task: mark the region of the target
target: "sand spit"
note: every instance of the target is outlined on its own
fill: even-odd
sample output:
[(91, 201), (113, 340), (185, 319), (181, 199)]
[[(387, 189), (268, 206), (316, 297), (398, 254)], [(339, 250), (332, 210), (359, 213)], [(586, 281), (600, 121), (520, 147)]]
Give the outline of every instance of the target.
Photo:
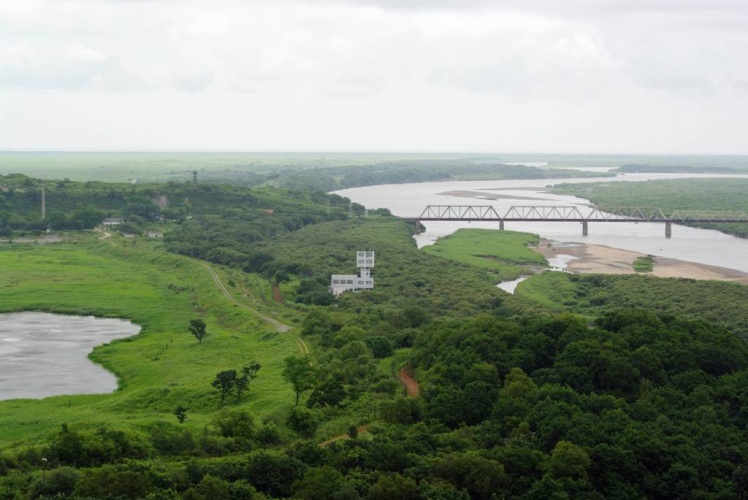
[[(567, 264), (566, 270), (572, 273), (629, 274), (634, 274), (633, 263), (638, 257), (647, 256), (641, 253), (600, 245), (577, 243), (561, 243), (543, 239), (535, 250), (542, 254), (548, 259), (558, 259), (560, 255), (574, 257)], [(748, 273), (736, 270), (684, 261), (663, 257), (655, 257), (653, 271), (647, 274), (659, 277), (676, 278), (687, 278), (701, 280), (717, 280), (738, 282), (744, 284), (748, 284)]]

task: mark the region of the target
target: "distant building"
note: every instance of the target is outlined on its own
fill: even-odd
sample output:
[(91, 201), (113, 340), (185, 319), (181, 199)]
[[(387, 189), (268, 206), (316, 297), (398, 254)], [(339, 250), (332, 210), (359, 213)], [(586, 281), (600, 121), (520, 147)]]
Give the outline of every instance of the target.
[(113, 226), (121, 224), (125, 221), (121, 218), (105, 218), (102, 224), (105, 226)]
[(147, 234), (148, 238), (152, 238), (157, 239), (163, 238), (163, 232), (149, 231)]
[(331, 279), (330, 292), (336, 296), (346, 291), (355, 291), (361, 289), (373, 289), (374, 285), (374, 281), (370, 274), (371, 270), (374, 266), (374, 251), (357, 251), (357, 266), (360, 270), (359, 275), (332, 275)]

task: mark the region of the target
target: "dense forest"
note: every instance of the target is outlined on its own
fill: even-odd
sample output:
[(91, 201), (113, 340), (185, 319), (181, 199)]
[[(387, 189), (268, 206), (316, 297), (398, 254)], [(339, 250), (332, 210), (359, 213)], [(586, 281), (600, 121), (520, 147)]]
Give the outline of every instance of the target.
[(404, 162), (385, 162), (353, 168), (344, 166), (306, 169), (294, 172), (280, 173), (274, 182), (279, 186), (298, 189), (312, 189), (322, 191), (330, 191), (361, 186), (454, 180), (507, 179), (573, 178), (590, 177), (589, 173), (577, 170), (533, 167), (520, 165), (509, 165), (494, 161), (424, 160)]
[[(5, 176), (0, 208), (8, 236), (23, 231), (87, 229), (78, 213), (96, 212), (95, 226), (105, 217), (124, 217), (127, 230), (140, 234), (151, 228), (166, 232), (162, 244), (138, 247), (123, 238), (97, 248), (113, 258), (131, 251), (154, 261), (165, 251), (222, 265), (239, 283), (262, 282), (275, 290), (274, 300), (298, 321), (297, 332), (312, 348), (310, 356), (289, 355), (282, 361), (284, 377), (293, 385), (296, 401), (265, 419), (251, 413), (239, 394), (228, 393), (225, 407), (201, 408), (208, 423), (201, 427), (184, 426), (177, 410), (171, 421), (141, 425), (131, 421), (93, 427), (70, 421), (44, 440), (22, 442), (0, 451), (0, 495), (4, 498), (338, 498), (342, 499), (645, 498), (746, 498), (748, 491), (748, 314), (744, 287), (724, 283), (661, 279), (640, 276), (575, 276), (546, 272), (523, 283), (514, 297), (495, 288), (501, 271), (448, 257), (454, 249), (426, 253), (417, 249), (411, 235), (417, 229), (379, 210), (373, 214), (343, 198), (310, 190), (201, 184), (111, 185), (100, 183), (46, 182), (49, 221), (38, 215), (41, 181), (21, 176)], [(331, 273), (355, 273), (355, 251), (364, 249), (376, 251), (375, 290), (332, 297), (327, 291)], [(516, 257), (532, 238), (518, 237), (504, 264), (540, 266), (543, 261)], [(419, 394), (407, 396), (395, 375), (402, 369), (419, 383)], [(330, 441), (321, 431), (341, 422), (347, 431)], [(156, 387), (135, 401), (161, 407)], [(174, 285), (173, 293), (189, 292), (189, 285)]]
[[(35, 234), (45, 230), (72, 230), (93, 229), (106, 218), (123, 218), (125, 223), (116, 229), (122, 232), (141, 233), (146, 227), (167, 223), (178, 226), (188, 233), (191, 225), (206, 231), (202, 236), (217, 237), (219, 233), (235, 229), (243, 234), (228, 237), (233, 242), (250, 243), (315, 222), (361, 214), (364, 208), (339, 196), (318, 192), (295, 190), (280, 190), (270, 187), (251, 189), (227, 185), (180, 183), (156, 184), (114, 184), (98, 182), (75, 182), (66, 180), (47, 182), (17, 174), (0, 177), (0, 234), (7, 236), (15, 234)], [(190, 247), (182, 252), (193, 256), (205, 258), (200, 249)], [(46, 217), (42, 218), (42, 195), (44, 191)]]
[(545, 273), (526, 283), (517, 291), (518, 295), (529, 300), (538, 300), (547, 307), (559, 311), (571, 311), (592, 318), (612, 310), (623, 309), (647, 309), (663, 316), (675, 316), (706, 320), (712, 324), (723, 326), (748, 341), (748, 287), (736, 283), (703, 281), (682, 278), (678, 279), (661, 279), (646, 275), (575, 275), (564, 273)]

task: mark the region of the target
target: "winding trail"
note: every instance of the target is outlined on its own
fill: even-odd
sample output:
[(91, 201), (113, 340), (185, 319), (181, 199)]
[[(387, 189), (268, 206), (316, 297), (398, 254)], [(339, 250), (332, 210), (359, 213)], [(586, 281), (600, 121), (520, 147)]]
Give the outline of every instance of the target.
[[(321, 447), (325, 447), (334, 442), (341, 440), (350, 439), (350, 436), (347, 434), (341, 434), (343, 435), (336, 436), (322, 442), (317, 446)], [(371, 423), (369, 423), (357, 428), (358, 434), (359, 435), (367, 432), (369, 427), (370, 427)]]
[[(111, 237), (113, 235), (103, 229), (104, 228), (99, 227), (94, 229), (94, 232), (102, 233), (102, 236), (101, 236), (96, 239), (101, 240), (105, 240)], [(109, 244), (114, 246), (114, 244), (111, 240), (107, 242), (109, 243)]]
[[(280, 332), (288, 333), (291, 327), (244, 304), (235, 299), (224, 286), (215, 270), (207, 264), (203, 262), (198, 263), (206, 268), (210, 274), (214, 282), (228, 301), (256, 315), (266, 322), (271, 324)], [(301, 354), (305, 356), (311, 354), (307, 345), (302, 339), (295, 335), (288, 334), (293, 338), (300, 350)]]
[[(287, 333), (291, 327), (240, 302), (233, 297), (223, 284), (215, 270), (206, 263), (198, 261), (199, 264), (206, 268), (216, 285), (228, 301), (256, 315), (266, 322), (271, 324), (280, 332)], [(307, 344), (299, 337), (289, 333), (297, 345), (302, 356), (306, 356), (310, 354), (310, 350)], [(99, 228), (95, 230), (104, 234), (98, 240), (104, 240), (113, 236), (102, 228)], [(113, 245), (115, 244), (110, 240), (107, 242)]]

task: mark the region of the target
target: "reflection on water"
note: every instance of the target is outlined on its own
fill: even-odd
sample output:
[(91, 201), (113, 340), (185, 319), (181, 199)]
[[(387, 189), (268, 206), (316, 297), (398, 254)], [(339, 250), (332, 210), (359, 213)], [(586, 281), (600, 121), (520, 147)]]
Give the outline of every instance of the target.
[(41, 398), (55, 395), (108, 393), (117, 389), (117, 381), (113, 374), (89, 360), (87, 356), (95, 346), (137, 334), (140, 330), (139, 326), (125, 320), (61, 315), (33, 312), (0, 314), (0, 400), (20, 398)]
[(522, 281), (526, 280), (530, 276), (522, 276), (519, 278), (514, 280), (502, 282), (497, 285), (497, 287), (506, 292), (513, 294), (516, 288)]
[[(565, 271), (571, 261), (578, 259), (575, 256), (563, 254), (558, 254), (558, 255), (546, 259), (549, 265), (550, 271), (563, 272)], [(531, 276), (522, 276), (517, 279), (509, 281), (502, 282), (497, 285), (497, 287), (513, 295), (519, 284), (529, 278)], [(573, 246), (573, 244), (564, 244), (564, 246)]]

